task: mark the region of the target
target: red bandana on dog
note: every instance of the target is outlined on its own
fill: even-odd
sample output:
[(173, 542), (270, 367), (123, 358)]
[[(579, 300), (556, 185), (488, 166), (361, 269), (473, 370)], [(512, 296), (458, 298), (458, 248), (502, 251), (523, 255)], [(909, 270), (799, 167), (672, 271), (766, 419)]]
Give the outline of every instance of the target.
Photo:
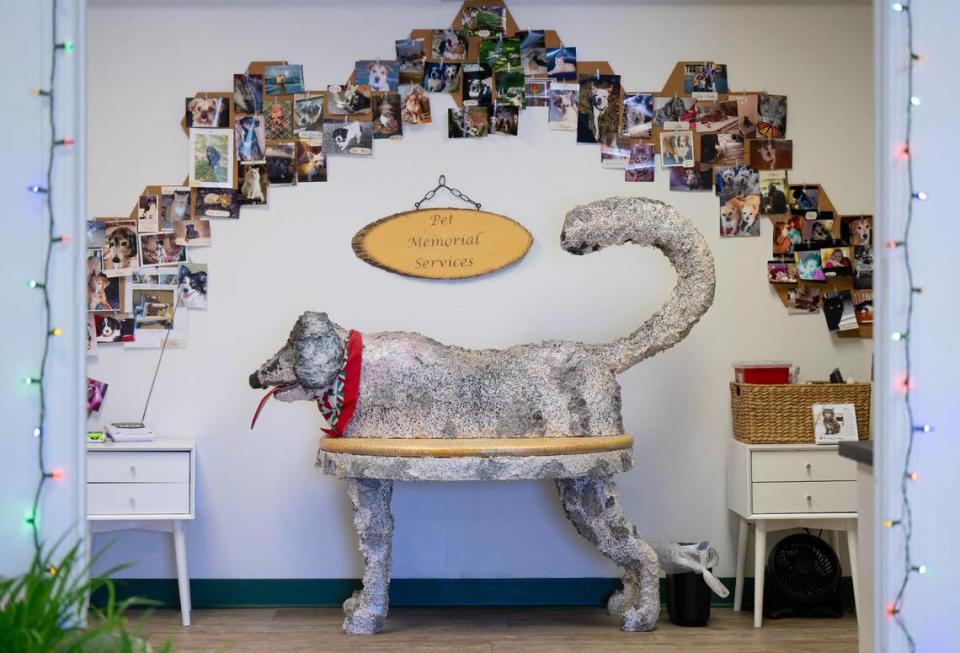
[(350, 329), (347, 340), (343, 366), (332, 388), (324, 393), (317, 401), (321, 413), (330, 425), (331, 429), (322, 429), (329, 437), (338, 437), (342, 436), (354, 412), (359, 392), (362, 357), (362, 338), (361, 333)]
[[(359, 392), (362, 357), (362, 336), (360, 332), (349, 330), (343, 364), (332, 387), (323, 394), (317, 401), (321, 413), (332, 428), (322, 429), (329, 437), (341, 437), (354, 413)], [(278, 392), (296, 385), (295, 383), (271, 388), (261, 400), (250, 423), (252, 430), (266, 402)]]

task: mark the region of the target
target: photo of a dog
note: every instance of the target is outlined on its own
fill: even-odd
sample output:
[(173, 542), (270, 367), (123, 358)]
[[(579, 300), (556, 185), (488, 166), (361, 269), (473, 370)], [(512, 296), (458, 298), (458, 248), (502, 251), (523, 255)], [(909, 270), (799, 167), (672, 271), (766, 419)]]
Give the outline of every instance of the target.
[(450, 93), (455, 93), (460, 91), (461, 83), (461, 71), (462, 65), (458, 63), (444, 63), (441, 70), (441, 75), (443, 82), (443, 92)]
[(467, 34), (465, 30), (459, 30), (448, 29), (444, 30), (434, 30), (432, 36), (431, 59), (435, 59), (449, 61), (463, 61), (466, 55), (467, 49)]
[(617, 134), (621, 133), (621, 111), (622, 105), (620, 79), (619, 75), (595, 75), (583, 77), (580, 81), (578, 116), (577, 143), (600, 143), (606, 135), (612, 133)]
[(350, 121), (346, 122), (325, 122), (324, 127), (323, 148), (327, 156), (350, 155), (371, 155), (373, 150), (373, 127), (371, 121)]
[(285, 185), (297, 183), (294, 163), (295, 151), (295, 143), (287, 142), (272, 142), (267, 144), (266, 153), (266, 165), (268, 181), (272, 185)]
[(787, 184), (785, 171), (766, 171), (760, 170), (759, 175), (759, 182), (761, 193), (761, 212), (767, 216), (788, 214), (786, 192)]
[(698, 164), (694, 167), (673, 167), (669, 169), (670, 178), (669, 183), (670, 190), (683, 192), (694, 191), (713, 191), (713, 173), (710, 166), (703, 164)]
[(749, 144), (749, 165), (758, 170), (787, 170), (792, 168), (792, 141), (780, 139), (750, 139)]
[(87, 290), (87, 299), (88, 311), (102, 311), (115, 312), (121, 309), (121, 297), (120, 288), (122, 281), (122, 277), (114, 278), (109, 277), (101, 271), (95, 270), (88, 275)]
[(401, 61), (366, 60), (360, 60), (355, 63), (354, 84), (368, 85), (373, 92), (379, 92), (398, 91)]
[(402, 122), (409, 124), (428, 124), (432, 122), (429, 97), (424, 88), (419, 84), (415, 84), (401, 87), (401, 93), (402, 103), (401, 116)]
[(486, 137), (489, 132), (489, 115), (487, 107), (472, 106), (461, 109), (448, 109), (448, 138), (469, 138)]
[(655, 146), (651, 143), (631, 143), (630, 156), (625, 172), (625, 181), (630, 182), (653, 182), (655, 178)]
[(494, 110), (492, 122), (492, 133), (513, 136), (518, 135), (519, 111), (519, 107), (507, 105), (497, 105)]
[(238, 114), (235, 119), (236, 158), (239, 162), (264, 162), (266, 136), (263, 115), (246, 114), (242, 115)]
[(579, 98), (579, 84), (551, 83), (549, 91), (548, 118), (548, 127), (557, 130), (572, 131), (577, 129)]
[(860, 215), (856, 216), (841, 216), (840, 220), (841, 224), (841, 238), (851, 246), (859, 246), (872, 247), (873, 243), (872, 234), (872, 226), (873, 220), (872, 216), (866, 215)]
[(422, 86), (429, 92), (442, 92), (444, 89), (443, 68), (443, 64), (439, 62), (426, 62), (424, 69), (424, 74), (422, 82)]
[(199, 219), (176, 222), (174, 233), (174, 240), (175, 244), (183, 247), (207, 247), (212, 245), (211, 228), (209, 220)]
[(491, 68), (484, 64), (464, 64), (462, 72), (463, 94), (463, 103), (467, 106), (482, 106), (493, 107), (493, 74)]
[(206, 97), (192, 97), (185, 100), (186, 108), (185, 121), (188, 128), (194, 127), (201, 128), (223, 128), (229, 126), (229, 100), (224, 98)]
[(700, 162), (714, 166), (733, 167), (745, 164), (743, 138), (737, 134), (727, 133), (698, 133), (700, 145)]
[(305, 92), (305, 88), (302, 65), (283, 64), (264, 66), (264, 90), (266, 95), (270, 96), (294, 94), (301, 94)]
[(262, 75), (252, 74), (233, 74), (234, 86), (234, 103), (233, 107), (236, 113), (254, 114), (263, 112), (263, 94), (264, 84)]
[(108, 218), (102, 219), (105, 224), (104, 231), (104, 243), (101, 249), (101, 256), (104, 274), (110, 277), (127, 276), (139, 264), (136, 221), (128, 218)]
[(623, 122), (622, 135), (632, 138), (650, 138), (652, 129), (654, 108), (653, 96), (649, 94), (634, 93), (625, 96), (623, 102)]
[(295, 95), (294, 102), (294, 134), (300, 137), (310, 137), (322, 135), (323, 109), (324, 98), (322, 94)]
[(211, 218), (220, 218), (239, 219), (240, 195), (236, 189), (207, 189), (201, 188), (196, 190), (196, 202), (195, 213), (198, 217)]
[(520, 40), (520, 56), (524, 74), (528, 76), (546, 76), (548, 72), (548, 65), (545, 44), (545, 33), (541, 30), (520, 31), (516, 35)]
[(140, 263), (141, 267), (175, 264), (186, 260), (186, 249), (175, 243), (175, 237), (173, 233), (160, 233), (156, 234), (139, 234)]
[(685, 130), (678, 131), (661, 131), (660, 138), (661, 165), (665, 168), (677, 166), (684, 167), (690, 167), (694, 166), (693, 132)]
[(307, 140), (301, 139), (296, 142), (296, 174), (298, 183), (323, 182), (327, 180), (326, 158), (322, 148), (322, 137), (318, 139), (314, 138)]
[(190, 309), (201, 310), (206, 310), (208, 303), (208, 270), (206, 264), (191, 263), (184, 265), (180, 265), (178, 270), (177, 289), (177, 296), (180, 306)]
[(160, 222), (159, 217), (160, 210), (158, 196), (154, 194), (144, 194), (139, 197), (138, 204), (138, 210), (137, 231), (150, 232), (158, 231)]
[(397, 58), (400, 62), (400, 72), (399, 81), (402, 83), (409, 83), (413, 82), (418, 83), (422, 80), (425, 57), (424, 46), (424, 41), (421, 37), (414, 39), (395, 40), (396, 54)]
[(373, 135), (375, 139), (381, 139), (398, 138), (402, 136), (401, 98), (399, 92), (374, 93), (372, 109), (373, 113)]
[(267, 187), (268, 183), (265, 163), (259, 164), (241, 163), (239, 167), (240, 187), (239, 189), (241, 205), (265, 205), (267, 202)]
[(189, 132), (189, 147), (190, 155), (189, 182), (192, 187), (232, 188), (234, 184), (234, 129), (203, 129), (191, 128)]
[(368, 85), (349, 84), (345, 86), (332, 85), (328, 87), (326, 98), (328, 119), (331, 115), (335, 117), (350, 116), (361, 118), (371, 118), (372, 92)]
[(96, 331), (96, 339), (99, 344), (134, 342), (134, 321), (132, 316), (124, 314), (108, 315), (97, 314), (94, 316)]
[(547, 74), (549, 78), (559, 81), (573, 81), (577, 79), (577, 52), (575, 47), (561, 47), (546, 50)]

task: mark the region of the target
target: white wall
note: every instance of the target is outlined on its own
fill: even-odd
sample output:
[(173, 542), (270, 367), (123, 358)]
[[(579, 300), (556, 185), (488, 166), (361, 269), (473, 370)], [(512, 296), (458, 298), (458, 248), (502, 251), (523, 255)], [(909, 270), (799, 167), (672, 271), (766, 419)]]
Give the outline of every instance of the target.
[[(627, 513), (651, 539), (709, 538), (720, 550), (724, 576), (733, 572), (733, 524), (724, 506), (723, 450), (729, 433), (728, 385), (734, 359), (787, 359), (799, 364), (807, 377), (823, 378), (837, 365), (851, 378), (869, 379), (871, 343), (831, 337), (820, 316), (790, 317), (768, 286), (764, 271), (770, 245), (769, 224), (759, 239), (719, 241), (714, 195), (669, 193), (665, 174), (652, 185), (624, 184), (621, 173), (600, 169), (597, 148), (575, 145), (573, 134), (548, 131), (543, 108), (523, 113), (520, 137), (451, 143), (445, 136), (445, 101), (434, 97), (434, 114), (443, 118), (397, 142), (378, 143), (374, 160), (331, 160), (329, 183), (271, 191), (269, 209), (245, 211), (239, 223), (215, 225), (215, 246), (194, 256), (211, 267), (210, 311), (191, 314), (189, 349), (168, 352), (149, 417), (155, 431), (199, 439), (198, 519), (190, 528), (190, 561), (194, 577), (356, 577), (361, 570), (343, 487), (313, 468), (319, 424), (311, 405), (269, 405), (255, 433), (247, 425), (260, 394), (246, 387), (247, 375), (283, 343), (295, 318), (305, 309), (323, 309), (342, 325), (366, 331), (418, 330), (449, 343), (472, 347), (496, 347), (547, 338), (605, 341), (630, 331), (661, 305), (675, 281), (670, 267), (659, 253), (626, 247), (579, 259), (562, 252), (557, 241), (564, 213), (575, 205), (617, 194), (645, 195), (670, 202), (702, 227), (718, 261), (717, 303), (683, 344), (621, 376), (626, 429), (637, 438), (635, 470), (619, 478)], [(178, 125), (185, 97), (197, 90), (230, 89), (231, 77), (251, 60), (277, 58), (304, 63), (308, 87), (344, 80), (356, 59), (391, 56), (394, 41), (410, 28), (448, 25), (457, 3), (367, 1), (310, 7), (303, 3), (185, 3), (168, 0), (138, 4), (96, 1), (90, 9), (90, 215), (127, 214), (145, 183), (177, 183), (186, 173), (187, 142)], [(869, 6), (694, 4), (678, 6), (593, 3), (588, 11), (573, 4), (517, 2), (512, 11), (521, 26), (554, 28), (586, 58), (610, 60), (628, 89), (659, 89), (677, 59), (709, 58), (729, 63), (733, 86), (789, 94), (789, 134), (795, 141), (796, 181), (824, 182), (841, 213), (872, 210), (871, 31)], [(395, 494), (395, 577), (574, 577), (614, 575), (614, 569), (567, 524), (548, 483), (400, 485)], [(430, 283), (392, 275), (356, 260), (349, 246), (354, 232), (374, 219), (410, 208), (442, 173), (487, 209), (519, 219), (537, 239), (525, 261), (503, 274), (461, 283)], [(111, 383), (104, 418), (139, 416), (156, 351), (102, 351), (90, 373)], [(169, 576), (167, 545), (151, 534), (124, 536), (105, 561), (138, 560), (131, 576)]]
[[(956, 4), (948, 0), (925, 0), (913, 3), (914, 51), (924, 57), (916, 68), (913, 92), (923, 103), (913, 110), (912, 156), (916, 189), (929, 193), (928, 201), (915, 203), (914, 220), (909, 239), (915, 285), (926, 289), (917, 297), (909, 337), (914, 385), (912, 396), (915, 423), (935, 425), (935, 432), (916, 434), (909, 470), (920, 473), (920, 482), (909, 483), (913, 533), (910, 545), (912, 565), (927, 565), (928, 575), (912, 575), (899, 614), (912, 634), (918, 651), (952, 650), (960, 639), (960, 623), (956, 618), (956, 561), (954, 545), (959, 535), (955, 497), (960, 454), (957, 432), (956, 370), (960, 367), (960, 356), (953, 330), (960, 319), (960, 308), (952, 289), (957, 279), (954, 249), (943, 242), (944, 220), (954, 212), (955, 174), (942, 164), (960, 148), (960, 136), (940, 128), (960, 101), (960, 92), (954, 84), (942, 85), (941, 80), (952, 75), (958, 52), (955, 28), (957, 21)], [(877, 5), (878, 108), (878, 213), (881, 239), (903, 238), (908, 196), (906, 163), (888, 155), (904, 144), (907, 90), (907, 17)], [(893, 342), (885, 336), (877, 340), (878, 382), (875, 392), (880, 428), (876, 449), (878, 521), (902, 517), (901, 490), (910, 423), (904, 409), (903, 396), (894, 391), (895, 381), (905, 370), (905, 342)], [(907, 329), (906, 312), (910, 286), (904, 273), (903, 250), (885, 250), (881, 263), (878, 335)], [(902, 530), (881, 528), (878, 522), (876, 571), (878, 578), (875, 611), (881, 615), (900, 590), (904, 566), (904, 538)], [(911, 650), (895, 621), (883, 615), (876, 620), (881, 649), (890, 652)]]
[[(0, 578), (25, 571), (34, 553), (31, 529), (24, 521), (31, 508), (39, 477), (38, 442), (32, 435), (39, 419), (39, 387), (22, 384), (24, 376), (39, 377), (45, 330), (42, 292), (25, 286), (28, 279), (43, 279), (47, 226), (44, 196), (27, 193), (28, 185), (45, 185), (49, 137), (47, 99), (28, 94), (31, 88), (49, 89), (51, 16), (50, 2), (4, 3), (0, 55), (4, 61), (17, 62), (5, 71), (4, 84), (9, 100), (0, 106), (0, 120), (6, 127), (0, 163), (0, 203), (7, 234), (7, 246), (0, 260), (1, 296), (4, 309), (3, 336), (0, 340), (0, 411), (4, 423), (0, 463)], [(63, 335), (52, 341), (46, 369), (47, 415), (45, 422), (46, 469), (64, 471), (63, 481), (46, 483), (37, 515), (41, 540), (50, 545), (62, 538), (67, 547), (82, 537), (84, 508), (83, 423), (85, 404), (83, 356), (86, 333), (82, 298), (84, 283), (82, 252), (83, 224), (83, 140), (76, 147), (58, 150), (53, 170), (53, 199), (56, 233), (72, 236), (72, 244), (55, 246), (48, 279), (53, 325), (63, 329)], [(76, 137), (83, 122), (83, 43), (73, 52), (60, 54), (55, 91), (59, 137)], [(80, 41), (83, 22), (83, 2), (67, 0), (60, 3), (58, 34), (61, 40)]]

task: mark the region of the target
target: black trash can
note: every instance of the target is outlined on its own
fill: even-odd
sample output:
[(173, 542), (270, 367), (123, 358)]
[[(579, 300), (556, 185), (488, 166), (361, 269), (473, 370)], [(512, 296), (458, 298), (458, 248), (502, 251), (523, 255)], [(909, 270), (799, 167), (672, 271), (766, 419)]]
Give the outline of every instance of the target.
[(699, 573), (691, 572), (666, 575), (666, 584), (667, 604), (669, 616), (672, 623), (679, 626), (697, 627), (706, 626), (710, 616), (710, 610), (711, 590)]

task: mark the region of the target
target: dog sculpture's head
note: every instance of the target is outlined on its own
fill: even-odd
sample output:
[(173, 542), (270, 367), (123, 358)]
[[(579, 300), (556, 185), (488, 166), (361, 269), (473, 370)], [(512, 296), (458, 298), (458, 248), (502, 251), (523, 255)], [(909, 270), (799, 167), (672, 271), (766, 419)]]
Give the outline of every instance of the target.
[(255, 389), (270, 388), (272, 396), (283, 401), (310, 400), (314, 399), (333, 383), (340, 371), (344, 353), (343, 343), (335, 325), (330, 321), (325, 313), (305, 312), (296, 322), (285, 345), (248, 378), (250, 386)]

